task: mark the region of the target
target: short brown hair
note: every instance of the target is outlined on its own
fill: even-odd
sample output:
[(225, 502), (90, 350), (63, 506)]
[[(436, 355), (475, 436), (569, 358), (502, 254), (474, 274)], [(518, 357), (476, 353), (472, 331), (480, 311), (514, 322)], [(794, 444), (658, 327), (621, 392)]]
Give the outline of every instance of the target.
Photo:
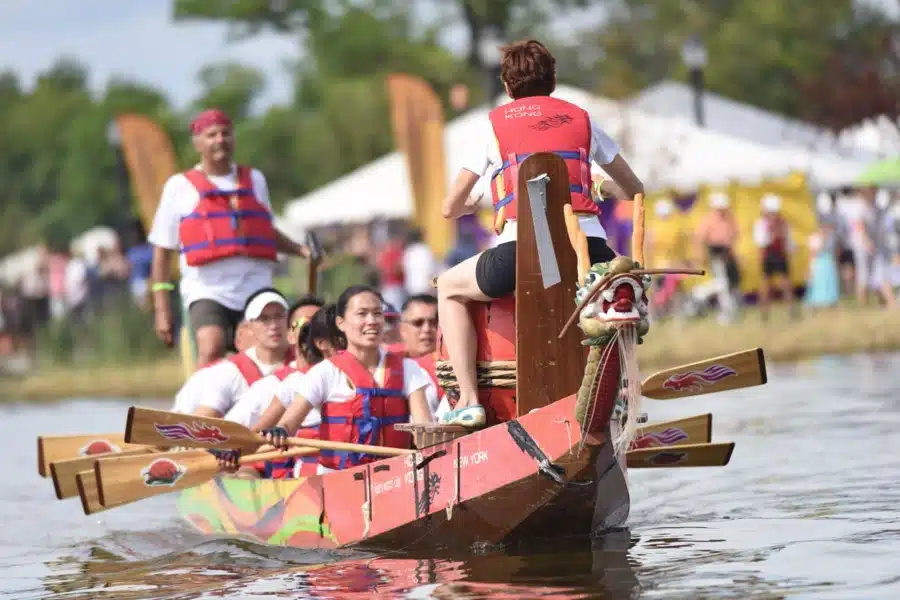
[(501, 79), (507, 85), (510, 95), (513, 99), (532, 96), (548, 96), (555, 90), (556, 80), (555, 59), (543, 44), (534, 39), (525, 41), (520, 41), (501, 48), (503, 55), (501, 61)]

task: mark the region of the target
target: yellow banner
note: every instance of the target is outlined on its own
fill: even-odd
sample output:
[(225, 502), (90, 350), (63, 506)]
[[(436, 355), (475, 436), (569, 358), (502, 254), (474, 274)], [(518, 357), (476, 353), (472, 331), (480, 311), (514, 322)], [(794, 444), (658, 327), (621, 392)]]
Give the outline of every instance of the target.
[(444, 147), (444, 113), (440, 100), (431, 87), (421, 78), (405, 74), (392, 74), (387, 77), (387, 87), (391, 109), (391, 116), (396, 148), (405, 154), (413, 203), (413, 221), (423, 232), (426, 242), (437, 255), (442, 256), (449, 251), (454, 239), (454, 223), (441, 216), (441, 203), (446, 194), (446, 161)]
[(147, 116), (135, 114), (124, 114), (116, 117), (122, 141), (122, 147), (128, 169), (132, 187), (138, 200), (138, 211), (146, 229), (150, 230), (165, 181), (177, 172), (177, 161), (170, 139), (160, 127)]

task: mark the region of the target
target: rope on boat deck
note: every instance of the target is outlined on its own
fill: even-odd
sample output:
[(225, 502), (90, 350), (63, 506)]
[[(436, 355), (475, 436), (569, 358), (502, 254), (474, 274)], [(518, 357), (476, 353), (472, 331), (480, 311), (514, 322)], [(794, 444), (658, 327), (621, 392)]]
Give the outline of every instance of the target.
[[(516, 361), (477, 361), (477, 386), (484, 387), (515, 389), (516, 385)], [(436, 375), (438, 382), (442, 388), (459, 388), (455, 374), (449, 361), (436, 361)]]

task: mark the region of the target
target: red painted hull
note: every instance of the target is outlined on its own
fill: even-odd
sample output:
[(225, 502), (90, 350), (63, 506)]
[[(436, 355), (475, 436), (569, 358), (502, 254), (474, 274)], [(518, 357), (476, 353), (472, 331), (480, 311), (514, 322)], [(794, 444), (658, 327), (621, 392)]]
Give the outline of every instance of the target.
[[(438, 455), (418, 470), (407, 457), (387, 459), (363, 466), (292, 481), (273, 482), (260, 480), (232, 481), (229, 486), (213, 483), (184, 493), (181, 503), (182, 513), (204, 532), (248, 535), (262, 542), (312, 548), (330, 548), (361, 545), (368, 548), (419, 549), (453, 546), (470, 546), (478, 542), (509, 543), (546, 536), (585, 535), (597, 527), (623, 526), (628, 513), (628, 492), (621, 469), (609, 455), (609, 445), (580, 445), (582, 440), (573, 415), (574, 395), (508, 423), (502, 423), (424, 450), (422, 458)], [(575, 482), (584, 485), (565, 486), (540, 472), (540, 467), (557, 466), (562, 483)], [(285, 532), (288, 522), (306, 523), (301, 532)], [(241, 494), (241, 498), (212, 497), (216, 494)], [(200, 501), (212, 506), (199, 510)]]

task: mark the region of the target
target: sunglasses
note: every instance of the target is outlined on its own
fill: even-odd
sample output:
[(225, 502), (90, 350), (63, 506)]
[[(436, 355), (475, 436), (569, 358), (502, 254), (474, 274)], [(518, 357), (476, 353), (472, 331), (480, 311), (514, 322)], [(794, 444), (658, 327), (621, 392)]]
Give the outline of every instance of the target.
[(438, 318), (419, 318), (415, 319), (404, 321), (416, 328), (420, 328), (427, 324), (431, 324), (434, 328), (438, 326)]

